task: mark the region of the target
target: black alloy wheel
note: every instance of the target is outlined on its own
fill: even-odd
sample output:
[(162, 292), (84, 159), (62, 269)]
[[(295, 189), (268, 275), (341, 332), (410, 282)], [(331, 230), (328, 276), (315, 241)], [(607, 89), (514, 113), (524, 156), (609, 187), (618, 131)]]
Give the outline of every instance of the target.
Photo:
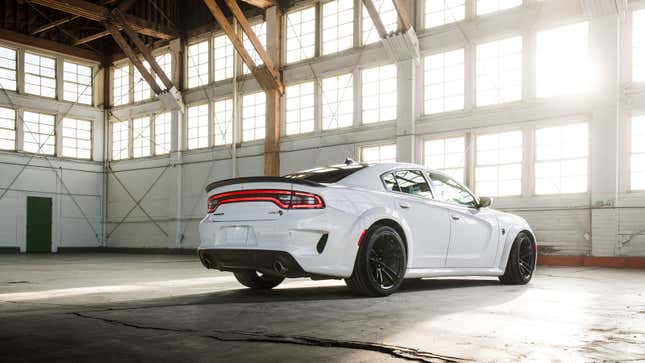
[(536, 255), (536, 245), (530, 236), (525, 232), (520, 232), (517, 236), (513, 244), (509, 257), (504, 275), (499, 277), (500, 281), (505, 284), (527, 284), (531, 279), (535, 269), (537, 256)]

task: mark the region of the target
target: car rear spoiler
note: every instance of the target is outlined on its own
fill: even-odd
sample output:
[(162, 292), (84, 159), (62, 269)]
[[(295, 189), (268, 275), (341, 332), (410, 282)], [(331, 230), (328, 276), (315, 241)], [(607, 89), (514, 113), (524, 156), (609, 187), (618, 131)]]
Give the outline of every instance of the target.
[(205, 189), (207, 193), (216, 188), (232, 185), (246, 183), (258, 183), (262, 182), (273, 183), (287, 183), (294, 184), (305, 185), (313, 187), (324, 187), (324, 185), (319, 183), (308, 180), (295, 178), (278, 177), (266, 176), (261, 176), (257, 177), (245, 177), (229, 179), (214, 182), (209, 184)]

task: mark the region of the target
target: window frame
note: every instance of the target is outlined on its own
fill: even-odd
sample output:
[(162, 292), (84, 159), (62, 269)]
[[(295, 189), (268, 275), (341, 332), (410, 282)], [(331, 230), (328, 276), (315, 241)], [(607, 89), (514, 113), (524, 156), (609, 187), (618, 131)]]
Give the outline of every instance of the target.
[[(197, 89), (205, 86), (211, 83), (212, 75), (212, 64), (211, 62), (212, 54), (211, 50), (213, 41), (211, 37), (202, 37), (191, 39), (191, 41), (186, 43), (185, 50), (183, 71), (184, 85), (184, 89), (187, 90)], [(196, 45), (205, 42), (206, 44), (208, 53), (206, 57), (208, 62), (207, 69), (206, 82), (202, 84), (199, 76), (197, 76), (199, 85), (190, 86), (190, 70), (191, 66), (189, 48)], [(199, 64), (193, 67), (199, 68)]]
[[(18, 68), (16, 72), (17, 82), (17, 86), (19, 89), (21, 84), (22, 90), (25, 94), (46, 98), (46, 99), (57, 100), (60, 96), (58, 91), (59, 85), (59, 69), (60, 67), (57, 56), (43, 52), (38, 49), (33, 48), (21, 49), (21, 63), (22, 67)], [(52, 97), (42, 95), (42, 81), (39, 86), (40, 90), (39, 94), (33, 93), (26, 91), (26, 75), (28, 74), (26, 71), (26, 57), (27, 53), (40, 58), (48, 58), (54, 60), (54, 77), (52, 78), (43, 76), (39, 74), (28, 73), (31, 75), (39, 78), (54, 79), (54, 93)], [(18, 73), (22, 73), (22, 78), (21, 82), (18, 82)], [(39, 60), (39, 68), (42, 68)]]
[[(285, 85), (285, 90), (282, 102), (282, 112), (281, 110), (282, 117), (281, 128), (282, 126), (281, 134), (285, 137), (290, 137), (311, 134), (319, 130), (318, 125), (318, 108), (319, 108), (317, 100), (318, 96), (318, 88), (323, 85), (319, 85), (318, 80), (306, 80), (288, 85)], [(298, 87), (299, 93), (298, 97), (300, 106), (297, 110), (299, 115), (297, 124), (299, 131), (295, 133), (287, 133), (289, 123), (287, 118), (288, 110), (288, 99), (289, 97), (287, 91), (290, 87)], [(311, 84), (312, 90), (311, 96), (312, 100), (311, 120), (313, 123), (313, 128), (309, 131), (302, 132), (302, 128), (303, 120), (301, 112), (304, 109), (300, 100), (302, 98), (302, 94), (301, 90), (303, 85)], [(295, 124), (292, 121), (291, 124)]]
[[(72, 117), (66, 117), (61, 119), (61, 125), (62, 129), (61, 136), (61, 157), (77, 160), (89, 160), (89, 161), (93, 160), (94, 142), (94, 121), (87, 119)], [(67, 156), (64, 155), (65, 145), (65, 120), (68, 119), (76, 121), (87, 122), (91, 125), (89, 131), (90, 135), (89, 142), (90, 142), (89, 157), (87, 158)], [(75, 140), (78, 140), (78, 138), (74, 137)], [(75, 148), (78, 149), (78, 147)]]
[(427, 179), (433, 194), (435, 197), (436, 194), (432, 185), (430, 178), (428, 174), (431, 173), (439, 174), (453, 181), (458, 185), (463, 188), (463, 191), (467, 192), (473, 199), (476, 205), (471, 207), (465, 205), (457, 204), (438, 199), (434, 197), (433, 200), (439, 203), (447, 204), (447, 205), (455, 207), (459, 207), (469, 209), (479, 210), (480, 200), (478, 196), (474, 193), (463, 183), (457, 181), (449, 175), (437, 170), (425, 169), (424, 172), (424, 176)]
[(17, 92), (19, 88), (18, 74), (20, 67), (20, 60), (21, 54), (20, 56), (21, 49), (11, 44), (3, 43), (0, 42), (0, 47), (14, 51), (15, 54), (14, 67), (12, 70), (8, 68), (2, 67), (1, 69), (5, 69), (11, 71), (13, 71), (14, 75), (14, 89), (7, 89), (0, 87), (0, 90), (5, 89), (3, 90)]
[[(133, 97), (132, 86), (133, 88), (133, 73), (132, 68), (130, 62), (126, 61), (116, 63), (113, 67), (110, 67), (110, 85), (109, 85), (111, 93), (110, 97), (111, 105), (115, 107), (125, 106), (132, 103)], [(126, 67), (127, 71), (127, 83), (126, 87), (123, 88), (127, 90), (127, 97), (124, 102), (117, 104), (115, 98), (116, 94), (114, 85), (115, 85), (114, 79), (115, 75), (117, 69), (121, 69)], [(126, 93), (121, 93), (119, 96), (121, 99)]]
[[(325, 16), (324, 11), (324, 6), (329, 3), (334, 1), (339, 2), (344, 0), (319, 0), (320, 8), (319, 25), (317, 30), (320, 34), (319, 38), (321, 43), (317, 47), (320, 56), (325, 56), (342, 53), (343, 52), (355, 48), (357, 42), (356, 41), (357, 34), (356, 33), (357, 27), (360, 33), (361, 30), (360, 26), (356, 26), (357, 21), (356, 14), (357, 12), (356, 7), (357, 3), (352, 0), (352, 19), (351, 24), (352, 32), (350, 37), (351, 39), (351, 44), (349, 47), (326, 53), (324, 48), (325, 40), (324, 35), (325, 27), (324, 20)], [(334, 40), (337, 46), (341, 37), (337, 37)], [(337, 24), (336, 29), (345, 24)], [(336, 11), (336, 18), (340, 12)], [(335, 33), (339, 33), (337, 29)]]
[[(185, 119), (184, 129), (185, 135), (185, 151), (201, 150), (209, 148), (212, 146), (211, 137), (212, 131), (211, 133), (212, 128), (211, 123), (212, 123), (211, 114), (211, 101), (204, 102), (200, 102), (192, 104), (186, 106)], [(207, 110), (207, 131), (206, 135), (207, 139), (206, 146), (197, 147), (191, 148), (189, 144), (189, 132), (190, 128), (189, 117), (189, 108), (196, 108), (202, 106), (206, 106)]]
[[(305, 1), (290, 8), (283, 15), (282, 24), (282, 59), (285, 65), (297, 64), (301, 62), (309, 61), (318, 57), (321, 53), (320, 49), (322, 45), (322, 41), (318, 41), (322, 39), (322, 34), (319, 34), (322, 22), (322, 9), (319, 10), (316, 2)], [(290, 26), (288, 16), (294, 13), (300, 12), (312, 9), (314, 13), (313, 26), (313, 35), (314, 39), (312, 47), (313, 54), (308, 57), (304, 55), (306, 49), (310, 48), (303, 45), (301, 39), (303, 34), (298, 34), (298, 38), (293, 41), (298, 41), (298, 49), (299, 55), (297, 60), (289, 60), (288, 55), (289, 51), (288, 47), (289, 41)], [(267, 35), (267, 42), (268, 40), (268, 29), (266, 29)], [(304, 23), (300, 23), (298, 25), (300, 26)]]
[[(522, 127), (506, 127), (502, 128), (492, 128), (471, 132), (473, 153), (471, 165), (472, 185), (474, 190), (478, 193), (477, 188), (477, 167), (493, 167), (498, 168), (505, 166), (518, 164), (520, 168), (520, 188), (518, 194), (502, 195), (483, 195), (486, 196), (496, 198), (522, 198), (525, 187), (525, 180), (526, 176), (524, 167), (526, 162), (525, 157), (525, 152), (526, 148), (532, 146), (525, 143), (525, 129)], [(512, 133), (519, 132), (521, 145), (520, 152), (520, 156), (521, 160), (519, 162), (509, 163), (481, 164), (483, 165), (478, 165), (478, 141), (479, 137)], [(544, 127), (535, 125), (534, 130)], [(534, 140), (532, 147), (536, 150), (536, 144)], [(499, 181), (499, 177), (496, 181), (498, 186)], [(498, 148), (495, 150), (499, 151), (502, 150)], [(532, 179), (536, 179), (534, 175)]]
[[(76, 103), (89, 106), (93, 106), (95, 104), (94, 93), (94, 88), (95, 84), (94, 80), (95, 74), (95, 65), (75, 60), (76, 59), (63, 58), (62, 63), (62, 69), (63, 93), (62, 97), (61, 97), (63, 101)], [(81, 95), (77, 95), (76, 100), (65, 100), (65, 84), (68, 83), (65, 77), (65, 66), (66, 62), (72, 64), (78, 67), (79, 66), (86, 67), (90, 69), (90, 82), (89, 86), (80, 84), (80, 83), (70, 81), (68, 82), (74, 84), (78, 87), (88, 87), (90, 102), (88, 103), (84, 103), (80, 101), (80, 96), (85, 92), (80, 92)]]
[(1, 151), (5, 151), (14, 152), (18, 150), (18, 110), (15, 108), (10, 107), (0, 106), (0, 108), (5, 109), (7, 109), (13, 111), (13, 130), (9, 129), (1, 128), (0, 129), (1, 130), (13, 131), (14, 136), (13, 137), (13, 147), (12, 149), (8, 149), (0, 148)]
[[(19, 125), (21, 130), (21, 140), (20, 151), (26, 153), (44, 156), (56, 157), (59, 156), (58, 150), (59, 146), (59, 132), (58, 128), (59, 124), (58, 119), (58, 115), (52, 113), (44, 112), (31, 108), (21, 110), (20, 114), (16, 113), (16, 119), (20, 118), (21, 124)], [(53, 153), (36, 152), (25, 150), (25, 142), (27, 133), (45, 135), (38, 132), (29, 131), (24, 127), (25, 121), (25, 113), (31, 113), (40, 115), (44, 115), (53, 117), (53, 133), (46, 136), (53, 139)], [(42, 149), (42, 147), (39, 143), (39, 148)], [(30, 143), (35, 143), (32, 141), (27, 141)], [(15, 140), (18, 142), (18, 139)], [(18, 145), (15, 146), (18, 148)], [(40, 117), (39, 122), (40, 124)]]

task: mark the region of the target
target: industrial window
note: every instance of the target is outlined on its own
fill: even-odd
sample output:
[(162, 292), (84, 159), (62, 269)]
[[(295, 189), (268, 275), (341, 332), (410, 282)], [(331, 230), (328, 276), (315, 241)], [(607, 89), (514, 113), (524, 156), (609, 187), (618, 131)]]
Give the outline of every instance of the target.
[(465, 78), (464, 73), (464, 49), (459, 49), (453, 51), (427, 56), (424, 61), (424, 113), (431, 114), (464, 109)]
[(215, 139), (214, 141), (215, 145), (223, 145), (232, 144), (233, 130), (233, 102), (231, 98), (216, 101), (214, 105), (215, 110), (214, 114), (215, 120), (214, 118)]
[[(249, 38), (247, 36), (245, 32), (243, 35), (243, 44), (245, 48), (251, 57), (254, 62), (256, 66), (262, 65), (263, 62), (259, 54), (255, 49)], [(260, 23), (256, 24), (251, 27), (253, 31), (256, 35), (260, 41), (261, 45), (266, 49), (267, 34), (266, 29), (266, 25), (264, 21)], [(251, 72), (245, 64), (243, 67), (243, 73), (247, 74)]]
[(352, 74), (346, 74), (326, 78), (322, 80), (322, 129), (326, 130), (352, 126), (353, 122), (354, 103), (353, 92), (353, 78)]
[(264, 92), (253, 93), (255, 94), (244, 95), (242, 101), (242, 141), (251, 141), (265, 138), (266, 100), (266, 96)]
[(632, 78), (634, 82), (645, 82), (645, 9), (641, 9), (633, 13), (632, 21), (633, 25), (632, 38), (632, 55), (633, 65)]
[(425, 0), (424, 5), (425, 27), (430, 28), (464, 20), (465, 16), (465, 0)]
[(0, 47), (0, 88), (8, 90), (16, 90), (16, 50), (4, 47)]
[(397, 66), (393, 64), (362, 70), (362, 121), (364, 124), (397, 119)]
[[(165, 53), (155, 57), (155, 60), (160, 67), (163, 71), (166, 76), (170, 79), (172, 79), (172, 57), (170, 53)], [(157, 84), (162, 90), (166, 88), (164, 83), (162, 82), (160, 77), (155, 72), (155, 79)]]
[[(151, 98), (151, 89), (148, 83), (143, 77), (136, 67), (134, 67), (134, 101), (137, 102), (145, 100)], [(143, 61), (142, 63), (145, 69), (147, 69), (150, 73), (151, 67), (147, 61)]]
[(62, 148), (62, 156), (81, 159), (91, 159), (92, 143), (92, 121), (64, 118), (62, 122), (63, 123)]
[(64, 70), (63, 81), (64, 79), (64, 86), (63, 99), (66, 101), (76, 102), (84, 104), (92, 104), (92, 69), (91, 67), (65, 61), (63, 66)]
[(334, 0), (324, 3), (322, 7), (322, 54), (325, 55), (348, 49), (353, 47), (354, 21), (353, 1), (339, 0)]
[(128, 158), (129, 154), (129, 147), (128, 143), (129, 139), (129, 126), (128, 121), (121, 121), (112, 123), (112, 160), (120, 160)]
[(587, 191), (588, 157), (588, 126), (585, 122), (563, 126), (542, 128), (536, 130), (536, 159), (535, 172), (536, 184), (535, 189), (536, 194), (578, 193)]
[(195, 149), (207, 147), (209, 146), (209, 109), (208, 104), (203, 104), (201, 105), (188, 107), (187, 113), (188, 145), (188, 149)]
[(454, 137), (431, 140), (424, 141), (424, 165), (434, 170), (442, 171), (458, 181), (463, 183), (465, 180), (464, 170), (465, 166), (465, 137)]
[(386, 145), (370, 146), (362, 147), (360, 150), (360, 158), (361, 162), (366, 163), (390, 163), (396, 161), (396, 144), (388, 144)]
[(24, 151), (41, 154), (51, 155), (55, 155), (55, 117), (52, 115), (38, 113), (25, 111), (23, 114), (23, 135)]
[[(392, 0), (373, 0), (374, 7), (375, 7), (387, 32), (391, 32), (396, 31), (398, 24), (398, 16)], [(370, 16), (365, 6), (363, 6), (362, 13), (362, 23), (363, 27), (362, 32), (362, 40), (364, 45), (378, 42), (380, 39), (378, 32), (374, 26)]]
[(171, 144), (171, 120), (172, 116), (170, 112), (166, 112), (154, 116), (154, 145), (155, 155), (167, 154), (170, 152)]
[(14, 109), (0, 107), (0, 149), (7, 150), (15, 150), (16, 146), (16, 113)]
[(198, 43), (190, 45), (188, 48), (188, 62), (187, 66), (188, 74), (188, 88), (198, 87), (209, 83), (209, 50), (208, 41), (203, 41)]
[(296, 85), (288, 86), (285, 93), (286, 131), (286, 135), (300, 134), (314, 131), (314, 82), (307, 82)]
[(234, 74), (234, 48), (227, 35), (219, 35), (214, 38), (214, 80), (219, 81), (232, 78)]
[(125, 104), (129, 102), (130, 93), (129, 78), (129, 65), (125, 65), (120, 67), (115, 68), (113, 72), (113, 101), (114, 105), (121, 105)]
[(315, 7), (310, 7), (305, 9), (288, 13), (286, 17), (286, 63), (292, 63), (315, 56), (316, 30), (316, 14)]
[(56, 97), (56, 62), (55, 58), (41, 56), (26, 52), (24, 62), (25, 92), (31, 94), (52, 98)]
[(584, 22), (543, 31), (537, 34), (537, 56), (536, 61), (537, 97), (548, 97), (582, 92), (589, 87), (592, 74), (590, 70), (590, 64), (588, 56), (588, 38), (589, 26), (588, 22)]
[(136, 118), (132, 120), (133, 136), (133, 157), (136, 158), (142, 157), (146, 157), (151, 155), (151, 132), (150, 117), (143, 117), (141, 118)]
[(522, 0), (477, 0), (477, 15), (482, 15), (492, 13), (522, 5)]
[(517, 101), (522, 98), (522, 36), (514, 37), (478, 45), (476, 49), (476, 99), (477, 106), (483, 106), (503, 103)]
[(645, 139), (645, 116), (632, 117), (631, 136), (631, 190), (645, 190), (645, 143), (643, 142)]
[(522, 131), (513, 131), (500, 133), (483, 135), (477, 137), (476, 155), (475, 184), (476, 190), (478, 194), (488, 196), (514, 196), (521, 195), (522, 166), (523, 152), (523, 135)]

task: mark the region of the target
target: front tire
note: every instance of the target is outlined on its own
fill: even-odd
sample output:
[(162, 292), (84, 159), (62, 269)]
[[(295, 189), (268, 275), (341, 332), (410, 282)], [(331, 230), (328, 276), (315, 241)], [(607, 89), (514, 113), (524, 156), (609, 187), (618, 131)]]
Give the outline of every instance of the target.
[(347, 286), (359, 294), (366, 296), (388, 296), (397, 290), (403, 281), (407, 264), (407, 256), (404, 242), (396, 230), (388, 226), (377, 226), (370, 231), (360, 246), (352, 275), (349, 279), (345, 279)]
[(531, 280), (536, 264), (536, 251), (535, 244), (527, 232), (520, 232), (516, 237), (510, 252), (506, 268), (504, 275), (500, 276), (499, 279), (502, 284), (513, 285), (522, 285), (526, 284)]
[(268, 290), (273, 288), (277, 286), (284, 281), (284, 278), (277, 276), (264, 274), (260, 274), (254, 270), (246, 270), (248, 271), (235, 272), (234, 275), (237, 280), (243, 285), (252, 289), (261, 290)]

